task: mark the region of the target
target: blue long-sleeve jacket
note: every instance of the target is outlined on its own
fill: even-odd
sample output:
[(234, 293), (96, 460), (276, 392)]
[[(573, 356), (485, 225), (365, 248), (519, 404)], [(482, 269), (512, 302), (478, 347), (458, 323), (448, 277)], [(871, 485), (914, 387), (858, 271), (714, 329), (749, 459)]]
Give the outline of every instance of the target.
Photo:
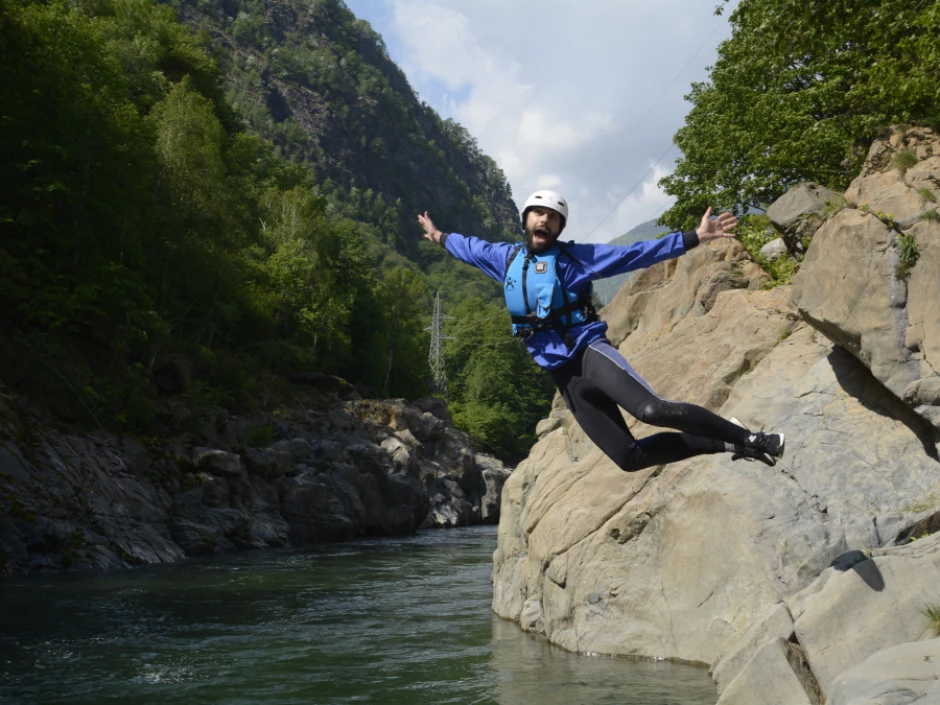
[[(569, 292), (580, 293), (593, 281), (637, 270), (680, 256), (698, 244), (697, 234), (693, 231), (685, 233), (673, 233), (657, 240), (641, 241), (628, 246), (618, 246), (603, 244), (569, 244), (565, 248), (573, 257), (562, 255), (557, 259), (556, 271), (564, 286)], [(542, 329), (525, 340), (527, 348), (538, 365), (545, 369), (555, 369), (576, 358), (591, 343), (606, 336), (607, 322), (596, 321), (571, 327), (567, 330), (576, 343), (569, 350), (560, 334), (552, 329)], [(503, 282), (509, 257), (516, 245), (504, 242), (492, 243), (473, 237), (452, 233), (442, 235), (441, 244), (456, 258), (478, 268), (497, 281)]]

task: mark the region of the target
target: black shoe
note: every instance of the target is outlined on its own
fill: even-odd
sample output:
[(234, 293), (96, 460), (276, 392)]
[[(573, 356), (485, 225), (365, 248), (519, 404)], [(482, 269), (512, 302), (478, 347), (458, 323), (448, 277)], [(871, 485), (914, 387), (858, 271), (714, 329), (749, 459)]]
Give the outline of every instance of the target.
[[(743, 458), (747, 460), (759, 460), (770, 466), (775, 466), (776, 460), (783, 457), (785, 449), (785, 435), (781, 433), (768, 434), (761, 432), (750, 433), (744, 445), (736, 445), (732, 460)], [(730, 418), (731, 422), (741, 427), (746, 428), (737, 418)]]
[(740, 445), (735, 445), (731, 460), (734, 461), (742, 459), (750, 462), (757, 460), (771, 467), (776, 466), (776, 460), (769, 455), (760, 451)]

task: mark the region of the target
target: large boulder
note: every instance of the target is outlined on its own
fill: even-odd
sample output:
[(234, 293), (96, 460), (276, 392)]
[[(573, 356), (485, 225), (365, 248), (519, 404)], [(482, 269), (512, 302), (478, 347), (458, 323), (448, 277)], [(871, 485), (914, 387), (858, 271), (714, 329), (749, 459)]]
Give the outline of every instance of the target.
[(781, 233), (785, 244), (790, 253), (797, 255), (805, 252), (810, 241), (824, 220), (828, 209), (834, 204), (842, 201), (841, 195), (823, 186), (811, 183), (804, 183), (791, 189), (769, 206), (766, 213), (774, 227)]
[[(903, 546), (875, 549), (859, 557), (858, 562), (829, 568), (808, 588), (788, 601), (795, 620), (796, 636), (824, 693), (831, 697), (842, 674), (882, 650), (918, 640), (931, 633), (936, 626), (925, 612), (927, 608), (940, 609), (940, 597), (935, 593), (940, 581), (940, 533)], [(934, 664), (934, 674), (940, 677), (940, 664)]]
[(788, 248), (783, 238), (778, 238), (769, 242), (761, 248), (760, 255), (770, 262), (774, 261), (788, 254), (789, 252)]
[(940, 705), (940, 675), (937, 668), (940, 663), (940, 639), (936, 638), (925, 642), (905, 643), (880, 651), (842, 674), (833, 685), (831, 698), (827, 701), (831, 705), (875, 705), (889, 702), (893, 705)]
[(502, 489), (511, 472), (502, 462), (487, 454), (476, 454), (476, 466), (479, 470), (483, 481), (483, 491), (478, 500), (478, 509), (481, 522), (485, 524), (497, 524), (499, 517), (499, 508)]
[[(910, 137), (905, 141), (875, 144), (873, 152), (909, 144), (918, 145), (924, 159), (905, 171), (899, 170), (864, 172), (851, 186), (846, 197), (866, 200), (866, 209), (845, 209), (826, 223), (816, 235), (793, 285), (793, 301), (804, 319), (861, 360), (881, 383), (936, 427), (940, 429), (940, 305), (940, 222), (922, 217), (931, 207), (936, 214), (937, 203), (924, 199), (926, 191), (940, 195), (940, 140), (935, 138), (925, 145), (922, 138)], [(913, 242), (920, 256), (915, 265), (900, 267), (903, 248)]]
[(940, 702), (938, 639), (921, 643), (922, 638), (937, 635), (940, 600), (934, 589), (940, 581), (940, 533), (911, 543), (900, 541), (901, 545), (844, 554), (805, 589), (770, 609), (743, 641), (753, 653), (775, 653), (777, 644), (785, 640), (789, 651), (800, 655), (797, 659), (766, 661), (754, 658), (732, 669), (736, 657), (725, 654), (714, 671), (722, 694), (719, 703), (727, 705), (747, 703), (746, 691), (756, 683), (768, 683), (768, 677), (784, 691), (787, 683), (800, 682), (804, 691), (803, 701), (794, 689), (794, 702), (837, 703), (844, 705), (925, 704)]
[[(816, 232), (794, 287), (759, 292), (761, 278), (736, 243), (717, 243), (638, 273), (604, 311), (611, 340), (662, 397), (694, 401), (753, 427), (786, 433), (788, 453), (773, 469), (717, 454), (625, 475), (588, 440), (557, 397), (549, 418), (538, 426), (539, 441), (504, 486), (493, 574), (493, 611), (571, 650), (672, 658), (710, 663), (724, 705), (762, 702), (799, 705), (934, 702), (930, 669), (893, 668), (900, 658), (933, 658), (933, 647), (910, 644), (939, 628), (940, 472), (937, 423), (940, 328), (940, 236), (928, 207), (935, 195), (937, 148), (922, 129), (875, 147), (845, 206)], [(893, 168), (892, 156), (905, 146), (921, 161), (903, 170)], [(914, 242), (921, 258), (898, 269), (901, 250), (910, 256)], [(638, 437), (654, 431), (627, 419)]]

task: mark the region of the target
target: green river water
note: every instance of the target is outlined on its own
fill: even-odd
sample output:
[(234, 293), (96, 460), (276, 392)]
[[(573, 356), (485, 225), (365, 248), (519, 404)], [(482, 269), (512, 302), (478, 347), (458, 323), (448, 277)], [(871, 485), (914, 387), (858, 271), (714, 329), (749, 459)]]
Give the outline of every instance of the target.
[(295, 703), (454, 704), (551, 705), (602, 704), (641, 705), (697, 705), (716, 702), (715, 687), (704, 670), (688, 666), (566, 653), (496, 617), (490, 612), (492, 555), (496, 541), (495, 527), (423, 532), (413, 537), (367, 540), (305, 549), (247, 553), (173, 566), (152, 567), (108, 574), (12, 580), (0, 583), (0, 703), (126, 703), (136, 705), (151, 703)]

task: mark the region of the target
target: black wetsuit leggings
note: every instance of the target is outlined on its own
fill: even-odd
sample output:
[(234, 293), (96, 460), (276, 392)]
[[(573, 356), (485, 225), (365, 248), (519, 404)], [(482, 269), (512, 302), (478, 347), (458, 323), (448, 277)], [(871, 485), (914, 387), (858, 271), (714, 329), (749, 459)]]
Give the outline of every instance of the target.
[[(748, 434), (746, 430), (697, 405), (660, 398), (607, 341), (603, 339), (593, 342), (578, 358), (550, 372), (567, 406), (588, 437), (624, 471), (635, 471), (652, 466), (670, 463), (698, 455), (731, 451), (734, 445), (743, 445)], [(617, 406), (647, 424), (677, 429), (680, 433), (660, 433), (638, 440), (630, 432)]]

